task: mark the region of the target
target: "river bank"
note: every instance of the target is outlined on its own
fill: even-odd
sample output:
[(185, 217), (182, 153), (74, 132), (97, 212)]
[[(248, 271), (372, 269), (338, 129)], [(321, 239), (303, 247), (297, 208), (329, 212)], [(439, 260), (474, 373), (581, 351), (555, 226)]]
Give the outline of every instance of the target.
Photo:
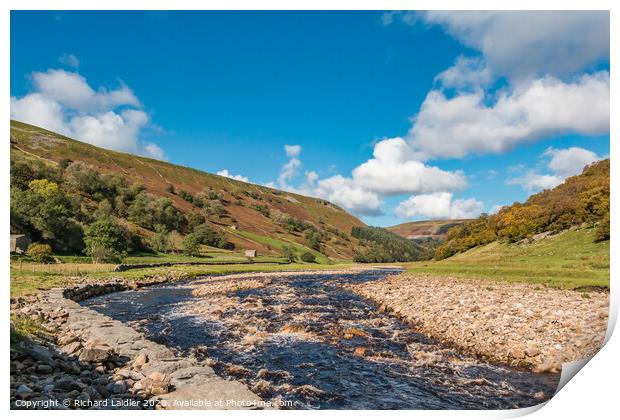
[[(524, 367), (536, 372), (559, 372), (563, 363), (580, 359), (593, 355), (600, 349), (606, 332), (609, 306), (609, 293), (605, 291), (581, 292), (528, 284), (475, 280), (419, 274), (400, 274), (387, 277), (379, 281), (348, 285), (348, 289), (380, 305), (380, 310), (392, 313), (411, 324), (413, 328), (428, 336), (453, 346), (467, 353), (495, 362)], [(415, 356), (424, 359), (423, 353)]]
[[(257, 405), (267, 408), (256, 395), (239, 382), (222, 379), (215, 374), (210, 366), (193, 358), (179, 357), (169, 348), (146, 339), (144, 335), (117, 320), (81, 306), (79, 302), (92, 297), (123, 291), (178, 282), (187, 278), (187, 273), (171, 272), (166, 274), (137, 279), (118, 277), (106, 279), (71, 277), (67, 286), (12, 299), (10, 403), (14, 409), (102, 408), (106, 409), (199, 408), (251, 408)], [(36, 337), (22, 334), (23, 326), (37, 330)], [(222, 400), (243, 402), (234, 406), (216, 405)], [(200, 400), (202, 405), (192, 406), (192, 401)], [(216, 277), (209, 277), (202, 280), (211, 283)], [(287, 272), (288, 276), (299, 272)]]

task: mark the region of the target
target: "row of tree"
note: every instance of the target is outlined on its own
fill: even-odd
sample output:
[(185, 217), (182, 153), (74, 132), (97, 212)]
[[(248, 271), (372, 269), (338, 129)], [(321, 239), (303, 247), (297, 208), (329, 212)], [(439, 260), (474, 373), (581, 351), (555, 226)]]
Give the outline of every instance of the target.
[(433, 244), (420, 244), (397, 235), (387, 229), (376, 227), (353, 227), (351, 233), (352, 236), (362, 241), (362, 248), (357, 250), (354, 256), (354, 261), (368, 263), (399, 262), (427, 260), (432, 258), (434, 248)]

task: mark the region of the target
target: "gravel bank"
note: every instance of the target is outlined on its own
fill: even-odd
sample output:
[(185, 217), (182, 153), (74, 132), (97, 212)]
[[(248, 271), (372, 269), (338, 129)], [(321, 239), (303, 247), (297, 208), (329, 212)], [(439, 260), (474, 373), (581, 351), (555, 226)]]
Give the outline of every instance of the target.
[(529, 368), (536, 372), (555, 372), (560, 371), (562, 363), (581, 359), (595, 354), (602, 346), (607, 326), (609, 303), (609, 293), (604, 291), (589, 292), (585, 294), (576, 291), (556, 289), (533, 284), (504, 283), (420, 275), (402, 274), (388, 277), (379, 281), (347, 286), (350, 290), (381, 305), (381, 310), (389, 311), (409, 322), (417, 329), (428, 336), (459, 348), (463, 351), (491, 361)]

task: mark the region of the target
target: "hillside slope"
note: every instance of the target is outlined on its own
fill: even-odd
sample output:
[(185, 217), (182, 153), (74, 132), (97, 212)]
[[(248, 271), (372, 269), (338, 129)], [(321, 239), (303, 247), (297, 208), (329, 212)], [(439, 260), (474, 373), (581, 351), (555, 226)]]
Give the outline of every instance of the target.
[[(240, 181), (153, 159), (102, 149), (34, 126), (11, 120), (10, 146), (12, 162), (34, 162), (56, 168), (62, 163), (82, 162), (102, 175), (109, 174), (118, 174), (130, 184), (142, 184), (151, 195), (170, 199), (175, 207), (186, 216), (196, 213), (203, 214), (212, 226), (223, 233), (236, 249), (256, 249), (262, 255), (279, 255), (283, 247), (292, 245), (298, 251), (318, 252), (337, 259), (351, 259), (358, 241), (349, 235), (353, 226), (365, 226), (365, 224), (339, 207), (321, 199), (307, 197)], [(153, 235), (152, 230), (141, 228), (125, 220), (132, 230), (145, 237)], [(319, 233), (320, 246), (316, 246), (316, 239), (303, 234), (308, 227)], [(213, 211), (204, 211), (203, 202), (207, 202)], [(295, 227), (298, 221), (306, 223), (301, 229)], [(197, 206), (197, 197), (201, 197), (201, 206)]]
[(424, 239), (428, 238), (437, 239), (445, 239), (448, 230), (453, 227), (457, 226), (469, 220), (470, 219), (457, 219), (453, 220), (432, 220), (408, 222), (386, 228), (394, 233), (407, 239)]
[(467, 250), (496, 241), (512, 243), (529, 240), (537, 235), (553, 234), (578, 227), (593, 227), (595, 231), (592, 241), (608, 241), (610, 236), (610, 160), (605, 159), (586, 166), (581, 174), (567, 178), (562, 184), (530, 196), (524, 203), (517, 202), (510, 206), (503, 207), (497, 214), (483, 215), (479, 218), (449, 229), (445, 243), (438, 247), (435, 254), (435, 259), (443, 259)]
[(509, 243), (496, 241), (477, 247), (443, 260), (407, 264), (408, 272), (425, 273), (458, 277), (508, 281), (540, 283), (556, 287), (578, 288), (585, 287), (609, 287), (610, 275), (610, 250), (609, 241), (594, 241), (596, 233), (594, 229), (581, 228), (569, 230), (531, 242)]

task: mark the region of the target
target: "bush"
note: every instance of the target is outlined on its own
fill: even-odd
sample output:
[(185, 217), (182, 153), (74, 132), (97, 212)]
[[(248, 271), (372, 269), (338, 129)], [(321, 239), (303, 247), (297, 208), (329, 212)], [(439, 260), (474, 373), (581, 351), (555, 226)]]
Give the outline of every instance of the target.
[(307, 251), (303, 253), (300, 256), (301, 261), (309, 263), (314, 263), (316, 262), (316, 258), (315, 255)]
[(270, 212), (269, 207), (265, 205), (253, 204), (249, 207), (257, 211), (263, 215), (265, 217), (269, 218), (270, 216)]
[(32, 260), (36, 262), (53, 262), (52, 252), (52, 248), (49, 244), (37, 243), (33, 243), (29, 245), (27, 251), (27, 255), (31, 257)]
[(155, 251), (166, 253), (170, 251), (170, 243), (169, 234), (164, 225), (157, 225), (156, 228), (156, 234), (151, 237), (150, 244), (151, 248)]
[(129, 243), (127, 231), (112, 218), (104, 218), (96, 221), (87, 228), (85, 233), (86, 253), (92, 258), (94, 262), (120, 262), (127, 254)]
[(295, 251), (293, 247), (285, 246), (282, 249), (282, 256), (286, 261), (291, 262), (295, 262), (297, 257)]
[(200, 244), (221, 248), (230, 249), (226, 248), (228, 243), (225, 236), (221, 233), (217, 232), (207, 223), (203, 223), (195, 228), (193, 233), (198, 239)]
[(321, 251), (322, 245), (323, 235), (317, 230), (313, 228), (310, 228), (304, 231), (304, 236), (307, 241), (309, 246), (314, 250)]
[(183, 247), (184, 253), (188, 256), (200, 256), (200, 238), (195, 233), (191, 233), (187, 235), (183, 241)]

